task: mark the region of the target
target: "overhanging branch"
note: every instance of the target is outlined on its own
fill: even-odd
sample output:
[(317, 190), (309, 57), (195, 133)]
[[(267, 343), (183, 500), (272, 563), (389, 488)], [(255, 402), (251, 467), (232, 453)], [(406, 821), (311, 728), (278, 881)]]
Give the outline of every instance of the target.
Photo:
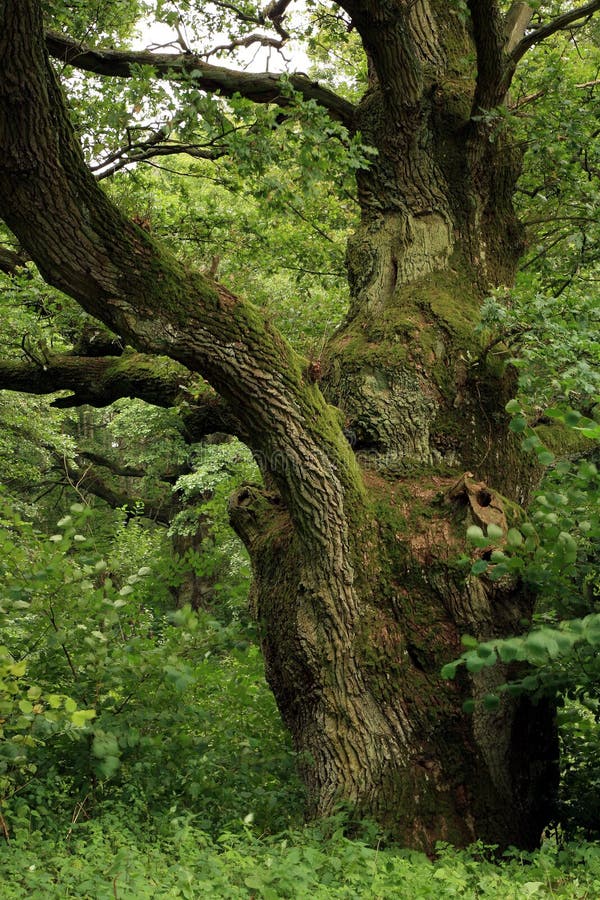
[(91, 167), (98, 181), (111, 176), (130, 165), (151, 160), (160, 157), (180, 155), (186, 155), (193, 158), (214, 161), (223, 156), (227, 152), (217, 147), (210, 147), (176, 142), (172, 143), (159, 144), (154, 141), (149, 141), (130, 148), (124, 148), (111, 154), (109, 159)]
[(113, 485), (92, 465), (77, 466), (62, 457), (59, 464), (64, 474), (64, 479), (80, 494), (91, 494), (101, 499), (114, 509), (135, 509), (140, 511), (142, 515), (153, 520), (157, 523), (168, 526), (174, 514), (177, 510), (177, 505), (169, 491), (165, 491), (163, 499), (150, 500), (142, 497), (137, 498)]
[(194, 379), (184, 367), (167, 360), (159, 362), (142, 354), (128, 353), (121, 357), (84, 357), (65, 354), (51, 356), (44, 360), (44, 364), (36, 365), (34, 361), (6, 360), (0, 361), (0, 388), (35, 394), (49, 394), (68, 389), (74, 394), (55, 401), (54, 406), (65, 408), (86, 404), (97, 407), (104, 407), (123, 397), (136, 397), (158, 406), (167, 407), (175, 405), (186, 385), (191, 385)]
[[(143, 467), (127, 465), (122, 464), (117, 458), (106, 456), (98, 452), (83, 448), (78, 448), (77, 455), (95, 466), (101, 467), (109, 471), (111, 475), (126, 478), (143, 478), (148, 476), (148, 471)], [(188, 473), (192, 470), (187, 462), (177, 466), (172, 466), (168, 470), (162, 471), (155, 476), (159, 481), (172, 485), (183, 475)]]
[[(224, 97), (231, 97), (236, 94), (258, 103), (272, 103), (286, 108), (294, 102), (281, 91), (281, 76), (277, 74), (240, 72), (228, 68), (210, 64), (197, 55), (189, 53), (155, 53), (148, 51), (138, 51), (89, 48), (66, 36), (49, 31), (46, 35), (46, 44), (49, 54), (62, 62), (82, 70), (105, 76), (128, 78), (132, 76), (132, 67), (139, 66), (152, 67), (157, 77), (175, 79), (184, 75), (195, 77), (199, 91), (217, 92)], [(351, 129), (355, 110), (354, 105), (301, 73), (288, 76), (290, 85), (306, 100), (314, 100), (327, 110), (332, 118), (340, 121)]]
[(223, 401), (208, 386), (200, 396), (195, 392), (198, 379), (183, 367), (167, 359), (160, 360), (137, 353), (128, 352), (120, 357), (84, 357), (65, 354), (52, 356), (41, 366), (32, 361), (8, 360), (0, 361), (0, 390), (10, 390), (41, 395), (51, 394), (63, 390), (73, 391), (70, 395), (55, 399), (52, 405), (58, 408), (70, 408), (86, 404), (96, 407), (104, 407), (121, 398), (137, 398), (156, 406), (165, 408), (180, 406), (184, 437), (191, 443), (199, 440), (205, 435), (214, 433), (239, 434), (239, 426)]
[(514, 63), (518, 62), (529, 49), (558, 31), (563, 30), (590, 17), (600, 9), (600, 0), (592, 0), (589, 3), (566, 12), (543, 24), (539, 25), (522, 38), (513, 51), (511, 57)]
[[(348, 562), (347, 498), (352, 497), (353, 517), (365, 498), (362, 479), (335, 412), (328, 406), (305, 364), (260, 310), (175, 257), (168, 247), (129, 220), (100, 188), (89, 171), (75, 135), (56, 77), (46, 58), (40, 0), (4, 0), (0, 6), (0, 127), (3, 149), (0, 159), (0, 214), (37, 265), (44, 279), (75, 299), (81, 307), (141, 352), (171, 359), (206, 378), (234, 412), (244, 431), (242, 436), (281, 495), (297, 533), (325, 579), (351, 578)], [(278, 90), (279, 79), (262, 79)], [(253, 84), (256, 76), (244, 76)]]

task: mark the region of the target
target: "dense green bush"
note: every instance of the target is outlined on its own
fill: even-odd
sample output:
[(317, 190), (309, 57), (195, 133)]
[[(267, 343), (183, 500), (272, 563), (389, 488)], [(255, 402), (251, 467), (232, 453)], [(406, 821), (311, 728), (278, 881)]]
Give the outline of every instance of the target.
[(345, 837), (338, 821), (268, 837), (257, 837), (249, 828), (223, 832), (214, 839), (184, 817), (165, 818), (161, 831), (142, 840), (128, 829), (126, 807), (97, 821), (66, 827), (60, 839), (44, 837), (39, 832), (18, 838), (10, 847), (0, 851), (4, 900), (78, 897), (99, 900), (158, 898), (209, 898), (280, 900), (287, 898), (343, 898), (349, 900), (465, 898), (501, 898), (505, 900), (528, 898), (593, 898), (600, 892), (600, 850), (592, 844), (559, 849), (551, 843), (535, 854), (509, 853), (500, 864), (494, 861), (489, 848), (476, 846), (463, 853), (441, 845), (435, 861), (419, 853), (374, 846)]
[[(223, 623), (212, 613), (194, 613), (188, 606), (165, 616), (162, 604), (151, 606), (153, 572), (151, 566), (142, 566), (115, 584), (105, 559), (98, 558), (85, 535), (91, 513), (76, 504), (48, 540), (18, 516), (6, 511), (0, 532), (3, 590), (0, 605), (0, 623), (6, 647), (0, 653), (3, 728), (10, 741), (3, 744), (4, 770), (0, 769), (0, 807), (8, 834), (27, 823), (33, 827), (44, 816), (88, 818), (115, 803), (129, 809), (143, 834), (145, 823), (162, 809), (193, 816), (200, 827), (211, 832), (248, 815), (267, 828), (284, 828), (298, 809), (299, 790), (293, 774), (293, 759), (263, 678), (261, 655), (237, 621)], [(117, 528), (115, 541), (123, 536)]]

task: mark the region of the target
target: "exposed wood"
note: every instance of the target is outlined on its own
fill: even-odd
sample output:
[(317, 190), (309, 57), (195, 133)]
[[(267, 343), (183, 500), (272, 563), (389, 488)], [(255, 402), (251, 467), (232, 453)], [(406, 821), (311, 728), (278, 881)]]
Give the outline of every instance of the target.
[(522, 40), (533, 15), (533, 10), (526, 2), (516, 2), (511, 7), (506, 16), (504, 31), (506, 39), (504, 47), (505, 52), (510, 55), (513, 52), (520, 40)]

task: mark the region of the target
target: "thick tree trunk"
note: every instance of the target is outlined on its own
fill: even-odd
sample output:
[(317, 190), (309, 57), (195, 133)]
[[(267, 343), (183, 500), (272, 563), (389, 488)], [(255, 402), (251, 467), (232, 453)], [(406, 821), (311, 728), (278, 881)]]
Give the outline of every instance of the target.
[[(461, 654), (460, 636), (466, 633), (483, 640), (518, 632), (533, 610), (533, 599), (518, 582), (467, 578), (456, 566), (468, 524), (508, 524), (535, 484), (537, 471), (520, 451), (504, 410), (515, 384), (500, 358), (488, 355), (476, 330), (481, 303), (491, 286), (511, 284), (521, 250), (520, 230), (511, 205), (521, 157), (505, 136), (470, 116), (476, 87), (459, 60), (473, 50), (470, 36), (446, 18), (443, 31), (427, 50), (427, 67), (402, 66), (407, 22), (371, 13), (360, 20), (365, 4), (357, 4), (356, 23), (371, 54), (375, 78), (357, 113), (357, 127), (378, 152), (374, 165), (358, 177), (362, 219), (347, 251), (351, 298), (350, 312), (321, 359), (323, 393), (344, 413), (347, 434), (361, 463), (370, 503), (350, 518), (352, 591), (342, 582), (324, 585), (312, 558), (303, 553), (281, 508), (245, 493), (233, 506), (232, 520), (249, 547), (255, 566), (254, 605), (263, 628), (268, 680), (296, 744), (313, 814), (330, 814), (340, 802), (388, 827), (395, 840), (431, 851), (438, 839), (462, 845), (478, 838), (500, 845), (535, 846), (550, 817), (557, 780), (557, 745), (552, 706), (505, 698), (496, 712), (485, 712), (480, 701), (508, 678), (501, 665), (450, 683), (440, 679), (441, 665)], [(466, 716), (461, 706), (468, 697), (476, 700), (475, 714)], [(427, 3), (413, 5), (417, 31)]]
[[(246, 490), (233, 501), (232, 520), (252, 551), (255, 568), (254, 611), (264, 630), (263, 644), (267, 676), (298, 752), (312, 816), (329, 815), (343, 804), (354, 816), (375, 819), (400, 843), (432, 852), (438, 839), (464, 845), (478, 839), (501, 845), (535, 846), (549, 818), (556, 779), (557, 750), (551, 709), (547, 705), (504, 699), (498, 710), (487, 713), (479, 702), (473, 715), (462, 712), (463, 701), (472, 697), (480, 700), (506, 679), (506, 670), (497, 667), (450, 682), (440, 679), (440, 666), (461, 653), (460, 637), (465, 631), (482, 639), (518, 630), (520, 617), (531, 611), (532, 598), (523, 596), (519, 585), (494, 585), (465, 577), (451, 564), (457, 553), (465, 508), (470, 506), (468, 491), (449, 491), (451, 480), (438, 477), (392, 482), (370, 475), (374, 522), (365, 521), (353, 555), (357, 579), (353, 601), (347, 600), (341, 583), (333, 596), (320, 585), (313, 561), (304, 555), (277, 500)], [(491, 507), (502, 501), (491, 491)]]

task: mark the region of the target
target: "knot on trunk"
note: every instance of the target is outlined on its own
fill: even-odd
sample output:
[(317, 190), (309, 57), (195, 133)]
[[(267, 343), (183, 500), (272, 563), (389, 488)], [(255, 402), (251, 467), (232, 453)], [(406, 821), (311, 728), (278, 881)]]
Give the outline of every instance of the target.
[(274, 524), (274, 513), (282, 511), (282, 501), (278, 494), (266, 490), (257, 485), (246, 484), (242, 486), (231, 495), (228, 504), (228, 512), (231, 525), (246, 547), (251, 552), (256, 549), (256, 545), (267, 537), (272, 532)]
[[(463, 588), (454, 593), (450, 607), (455, 618), (464, 630), (482, 640), (495, 636), (504, 636), (517, 632), (524, 617), (528, 617), (533, 609), (534, 597), (531, 591), (526, 590), (517, 574), (509, 572), (496, 579), (487, 578), (486, 573), (479, 576), (468, 575)], [(466, 508), (466, 518), (486, 532), (490, 541), (486, 546), (476, 545), (480, 548), (475, 551), (475, 558), (491, 560), (494, 549), (505, 547), (509, 526), (507, 515), (518, 515), (518, 507), (482, 481), (475, 481), (473, 474), (467, 471), (445, 494), (449, 501), (462, 503)], [(501, 530), (503, 536), (493, 537), (490, 526)]]
[(447, 491), (447, 496), (450, 501), (461, 501), (467, 504), (473, 523), (482, 527), (493, 525), (501, 528), (505, 535), (508, 530), (508, 525), (506, 515), (504, 498), (484, 482), (475, 481), (472, 472), (467, 472)]

